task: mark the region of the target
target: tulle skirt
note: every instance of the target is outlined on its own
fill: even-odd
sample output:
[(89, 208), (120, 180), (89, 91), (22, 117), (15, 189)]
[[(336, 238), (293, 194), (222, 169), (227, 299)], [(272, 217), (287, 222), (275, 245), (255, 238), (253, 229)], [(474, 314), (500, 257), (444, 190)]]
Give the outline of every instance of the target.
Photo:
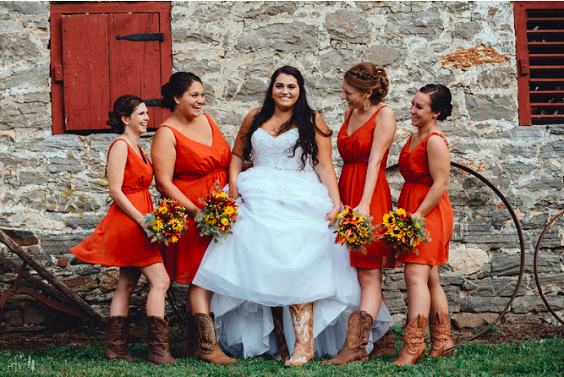
[[(325, 216), (334, 207), (327, 190), (313, 170), (283, 170), (256, 166), (239, 175), (237, 185), (241, 197), (238, 201), (241, 219), (232, 227), (233, 232), (221, 244), (212, 242), (208, 248), (193, 283), (214, 292), (210, 309), (215, 315), (218, 340), (222, 348), (235, 355), (246, 357), (264, 354), (277, 354), (277, 348), (271, 307), (283, 306), (286, 339), (291, 353), (294, 345), (294, 332), (288, 309), (288, 305), (314, 302), (314, 330), (316, 357), (335, 355), (344, 346), (348, 316), (359, 308), (360, 290), (355, 268), (350, 266), (349, 253), (345, 247), (334, 244), (334, 228), (329, 228)], [(392, 319), (383, 302), (372, 329), (371, 342), (380, 338), (391, 325)]]

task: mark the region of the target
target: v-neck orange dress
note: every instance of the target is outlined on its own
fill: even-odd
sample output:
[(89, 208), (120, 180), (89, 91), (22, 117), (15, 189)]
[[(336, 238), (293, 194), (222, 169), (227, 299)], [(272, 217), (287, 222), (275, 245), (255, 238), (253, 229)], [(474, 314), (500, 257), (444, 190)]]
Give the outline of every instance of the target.
[[(426, 223), (425, 227), (430, 233), (431, 241), (426, 244), (422, 243), (417, 247), (418, 252), (401, 253), (396, 260), (396, 267), (401, 267), (402, 262), (415, 263), (429, 265), (443, 265), (448, 261), (449, 245), (453, 230), (453, 213), (449, 197), (445, 189), (444, 194), (433, 210), (425, 217)], [(409, 151), (411, 136), (403, 147), (399, 159), (399, 169), (405, 180), (398, 202), (398, 208), (402, 208), (411, 213), (416, 212), (426, 196), (433, 183), (428, 164), (427, 147), (427, 142), (432, 135), (438, 135), (448, 144), (444, 135), (435, 132), (426, 136), (411, 152)]]
[[(156, 243), (152, 243), (141, 227), (130, 217), (121, 210), (114, 201), (110, 207), (106, 215), (94, 231), (92, 235), (77, 246), (70, 249), (73, 254), (82, 261), (105, 266), (128, 267), (143, 267), (163, 262), (162, 258)], [(153, 180), (153, 169), (151, 164), (140, 148), (143, 157), (140, 157), (128, 143), (128, 155), (123, 178), (122, 190), (134, 207), (142, 214), (153, 212), (153, 205), (152, 198), (148, 190)], [(110, 150), (116, 142), (121, 141), (127, 143), (124, 139), (117, 139), (110, 146)]]
[[(164, 125), (173, 131), (176, 141), (176, 160), (174, 169), (173, 182), (182, 192), (186, 197), (199, 207), (204, 208), (199, 199), (205, 197), (216, 184), (222, 188), (228, 183), (227, 172), (231, 158), (231, 149), (214, 120), (209, 115), (205, 114), (212, 128), (213, 136), (212, 146), (208, 146), (188, 138), (172, 127)], [(198, 269), (207, 248), (212, 238), (208, 237), (200, 237), (199, 232), (192, 217), (188, 217), (188, 228), (176, 244), (170, 244), (166, 247), (165, 260), (166, 269), (171, 279), (184, 284), (191, 283)]]
[[(339, 181), (339, 188), (341, 199), (344, 205), (348, 205), (355, 208), (361, 201), (366, 180), (369, 159), (372, 146), (375, 124), (375, 118), (384, 105), (364, 124), (349, 136), (347, 130), (349, 120), (354, 110), (352, 110), (339, 131), (337, 142), (338, 149), (344, 163)], [(351, 266), (373, 269), (380, 268), (389, 268), (394, 266), (393, 249), (387, 247), (380, 241), (373, 241), (367, 248), (367, 254), (363, 255), (360, 251), (350, 253)], [(376, 227), (381, 223), (384, 215), (392, 210), (391, 195), (385, 172), (389, 150), (384, 155), (381, 163), (376, 185), (370, 205), (370, 214), (373, 218), (373, 223)]]

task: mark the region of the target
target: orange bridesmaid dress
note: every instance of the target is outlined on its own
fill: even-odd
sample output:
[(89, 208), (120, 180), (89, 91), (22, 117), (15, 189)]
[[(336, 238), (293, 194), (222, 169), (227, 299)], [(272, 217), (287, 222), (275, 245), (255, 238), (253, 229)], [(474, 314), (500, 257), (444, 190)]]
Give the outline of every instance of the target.
[[(73, 254), (82, 261), (105, 266), (128, 267), (142, 267), (163, 262), (162, 258), (156, 243), (152, 243), (143, 230), (135, 221), (121, 210), (114, 201), (110, 207), (106, 215), (96, 228), (92, 235), (77, 246), (70, 249)], [(128, 144), (128, 154), (123, 178), (122, 190), (131, 203), (142, 214), (153, 212), (153, 204), (151, 196), (148, 190), (153, 180), (153, 167), (141, 149), (142, 159), (124, 139), (117, 139), (110, 146), (110, 150), (116, 142), (121, 141)]]
[[(368, 165), (373, 139), (376, 116), (383, 106), (362, 126), (349, 136), (347, 132), (347, 126), (353, 111), (352, 110), (339, 131), (337, 142), (338, 149), (344, 163), (339, 181), (339, 188), (341, 199), (344, 205), (348, 205), (354, 208), (360, 203), (362, 196), (366, 179)], [(359, 252), (350, 252), (351, 266), (373, 269), (380, 268), (389, 268), (394, 266), (393, 249), (386, 247), (381, 241), (374, 241), (368, 246), (366, 256)], [(373, 218), (373, 224), (376, 226), (380, 224), (384, 215), (392, 210), (392, 204), (390, 191), (385, 172), (389, 150), (387, 150), (382, 160), (374, 193), (370, 205), (370, 214)]]
[[(173, 182), (182, 192), (186, 197), (199, 207), (203, 208), (200, 199), (207, 195), (216, 183), (222, 188), (227, 184), (227, 171), (231, 158), (231, 149), (215, 122), (209, 115), (205, 114), (212, 128), (213, 136), (212, 146), (208, 146), (192, 140), (173, 128), (166, 125), (162, 125), (172, 130), (176, 139), (176, 160), (174, 170)], [(200, 237), (199, 232), (192, 217), (188, 217), (188, 228), (176, 244), (170, 244), (166, 247), (165, 260), (165, 265), (170, 278), (180, 283), (187, 284), (192, 282), (211, 239), (211, 237)]]
[[(448, 261), (449, 245), (453, 230), (453, 213), (449, 197), (446, 190), (438, 204), (426, 217), (426, 228), (430, 233), (431, 241), (426, 244), (422, 243), (417, 247), (418, 252), (401, 253), (396, 260), (396, 267), (401, 267), (402, 262), (415, 263), (429, 265), (443, 265)], [(444, 135), (434, 132), (427, 136), (409, 152), (411, 136), (401, 151), (399, 159), (399, 169), (405, 180), (398, 203), (398, 208), (402, 208), (413, 214), (420, 206), (432, 185), (433, 181), (428, 168), (427, 143), (431, 135), (438, 135), (449, 145)]]

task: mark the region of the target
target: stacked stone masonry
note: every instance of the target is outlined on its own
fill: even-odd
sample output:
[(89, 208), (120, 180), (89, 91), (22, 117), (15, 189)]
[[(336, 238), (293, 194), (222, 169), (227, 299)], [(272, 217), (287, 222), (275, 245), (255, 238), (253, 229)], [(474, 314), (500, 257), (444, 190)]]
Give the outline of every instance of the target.
[[(215, 118), (231, 144), (246, 113), (260, 104), (272, 71), (285, 64), (294, 65), (303, 72), (317, 107), (333, 131), (333, 158), (338, 173), (342, 164), (335, 145), (345, 106), (340, 99), (343, 72), (355, 63), (368, 60), (387, 69), (391, 85), (385, 102), (394, 109), (399, 126), (390, 154), (389, 166), (396, 164), (400, 149), (414, 129), (410, 126), (409, 103), (420, 86), (433, 82), (447, 85), (454, 94), (454, 113), (442, 126), (449, 141), (453, 161), (476, 170), (499, 188), (517, 213), (525, 238), (527, 252), (524, 281), (506, 318), (529, 323), (556, 322), (539, 297), (533, 273), (533, 254), (539, 235), (552, 216), (564, 209), (564, 125), (519, 127), (513, 9), (511, 2), (189, 2), (172, 2), (171, 26), (173, 71), (192, 71), (202, 78), (207, 95), (205, 111)], [(38, 260), (103, 314), (107, 316), (118, 270), (80, 262), (68, 251), (91, 233), (111, 204), (104, 169), (107, 149), (115, 134), (52, 135), (50, 92), (49, 2), (0, 2), (0, 228), (6, 230)], [(499, 198), (477, 178), (453, 168), (448, 189), (454, 207), (455, 223), (449, 263), (440, 270), (456, 327), (478, 327), (496, 318), (515, 290), (520, 262), (519, 242), (513, 221)], [(564, 241), (563, 218), (545, 236), (539, 257), (539, 274), (542, 288), (554, 310), (564, 312)], [(20, 295), (5, 307), (1, 331), (35, 330), (44, 327), (55, 312), (25, 295)], [(402, 326), (407, 302), (402, 270), (386, 270), (383, 287), (388, 305), (398, 325)], [(387, 172), (396, 201), (403, 182), (397, 168)], [(9, 288), (17, 275), (0, 266), (0, 293)], [(148, 286), (143, 280), (132, 301), (142, 307)], [(187, 287), (174, 285), (175, 294), (181, 303)], [(151, 136), (141, 139), (141, 147), (150, 154)], [(20, 262), (3, 244), (0, 253)]]

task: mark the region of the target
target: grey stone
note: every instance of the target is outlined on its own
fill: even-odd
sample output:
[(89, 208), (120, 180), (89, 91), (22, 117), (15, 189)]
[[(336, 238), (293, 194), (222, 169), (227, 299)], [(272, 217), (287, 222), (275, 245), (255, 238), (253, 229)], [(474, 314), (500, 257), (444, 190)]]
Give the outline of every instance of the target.
[(65, 234), (56, 234), (46, 235), (41, 238), (41, 247), (44, 253), (59, 256), (70, 253), (70, 247), (74, 247), (84, 240), (84, 239), (92, 234), (92, 232), (81, 233), (77, 232)]
[[(510, 297), (514, 294), (517, 283), (517, 278), (508, 277), (506, 278), (494, 278), (469, 281), (468, 279), (462, 287), (463, 291), (470, 291), (472, 295), (485, 296), (493, 296)], [(522, 296), (527, 293), (527, 279), (524, 280), (526, 281), (522, 283), (517, 294)]]
[(507, 298), (489, 297), (469, 296), (471, 297), (462, 297), (460, 305), (460, 312), (478, 313), (483, 312), (500, 312), (506, 307), (509, 300)]
[(473, 121), (496, 120), (511, 120), (515, 118), (517, 113), (517, 108), (514, 99), (509, 97), (477, 95), (466, 95), (466, 106)]
[(560, 158), (564, 157), (564, 143), (561, 141), (554, 142), (550, 142), (540, 147), (540, 156), (542, 160), (553, 158)]
[(454, 328), (458, 330), (467, 329), (476, 329), (484, 327), (492, 323), (497, 319), (499, 315), (494, 313), (477, 313), (479, 314), (464, 313), (452, 318), (452, 324)]
[[(501, 276), (518, 273), (521, 260), (520, 254), (508, 254), (500, 251), (494, 254), (492, 258), (492, 272), (494, 275)], [(538, 269), (539, 273), (555, 273), (560, 271), (559, 260), (559, 255), (552, 253), (540, 251), (537, 259), (538, 263)], [(525, 272), (530, 273), (534, 272), (534, 259), (531, 252), (525, 254)]]
[(470, 40), (477, 34), (482, 30), (481, 24), (477, 22), (469, 22), (465, 23), (457, 23), (454, 28), (453, 35), (454, 38), (459, 38), (465, 40)]
[(549, 133), (556, 135), (564, 135), (564, 125), (548, 125), (547, 128), (546, 128)]
[(324, 25), (330, 36), (333, 41), (348, 43), (364, 43), (369, 35), (372, 24), (366, 20), (366, 16), (363, 12), (345, 11), (339, 11), (341, 12), (328, 14)]
[(383, 283), (382, 288), (383, 290), (388, 291), (404, 290), (405, 292), (406, 288), (405, 279), (403, 273), (398, 273), (396, 274), (387, 274)]
[(317, 33), (314, 27), (301, 22), (293, 22), (288, 24), (275, 24), (255, 29), (248, 29), (244, 30), (236, 47), (243, 50), (257, 51), (262, 48), (267, 48), (288, 53), (312, 52), (318, 43)]
[(373, 63), (377, 66), (384, 67), (392, 65), (399, 61), (402, 57), (402, 53), (400, 51), (386, 45), (381, 44), (369, 47), (364, 54), (365, 58), (369, 61)]
[(447, 286), (449, 287), (444, 287), (443, 289), (447, 298), (450, 313), (456, 313), (460, 311), (461, 303), (460, 287), (458, 286)]
[(113, 269), (109, 270), (106, 270), (100, 280), (100, 283), (99, 288), (102, 292), (107, 293), (115, 290), (116, 289), (119, 278), (120, 273), (118, 269)]
[(44, 314), (41, 311), (34, 307), (30, 305), (26, 305), (26, 306), (23, 310), (22, 314), (23, 318), (23, 322), (24, 326), (34, 325), (38, 325), (43, 323), (45, 320)]
[(405, 313), (407, 309), (404, 299), (400, 291), (385, 291), (384, 294), (386, 305), (391, 314), (400, 313)]
[(406, 36), (415, 36), (422, 37), (430, 41), (436, 39), (444, 30), (443, 21), (441, 20), (439, 12), (434, 9), (429, 9), (421, 12), (401, 13), (394, 13), (392, 17), (388, 17), (387, 23), (385, 29), (385, 34), (392, 38), (403, 38)]
[(10, 327), (18, 327), (23, 326), (22, 312), (19, 310), (11, 310), (5, 312), (3, 317), (5, 325), (9, 326)]
[(81, 277), (73, 278), (69, 279), (65, 279), (61, 281), (64, 284), (69, 288), (75, 292), (85, 291), (89, 291), (93, 289), (98, 287), (99, 285), (92, 277), (88, 276), (83, 276)]
[(281, 13), (287, 13), (291, 15), (298, 9), (298, 5), (294, 2), (290, 2), (282, 1), (284, 2), (274, 1), (264, 2), (258, 9), (246, 12), (245, 16), (250, 18), (254, 18), (259, 16), (268, 15), (272, 16), (277, 15)]
[(81, 218), (77, 218), (71, 217), (67, 218), (67, 225), (74, 229), (94, 229), (99, 223), (103, 219), (97, 216), (85, 216)]
[[(538, 296), (523, 296), (521, 297), (516, 297), (512, 305), (511, 312), (518, 314), (524, 314), (532, 312), (541, 312), (548, 311), (542, 299)], [(552, 295), (548, 296), (545, 296), (547, 300), (550, 305), (555, 311), (564, 309), (564, 296), (559, 296)]]
[(78, 172), (83, 170), (83, 168), (79, 161), (73, 158), (64, 158), (54, 157), (49, 159), (49, 163), (48, 168), (49, 168), (49, 172), (53, 173), (62, 172)]
[(512, 80), (515, 76), (515, 72), (513, 68), (499, 67), (495, 67), (484, 71), (480, 73), (477, 78), (477, 84), (485, 89), (491, 89), (495, 90), (499, 88), (504, 86), (508, 81)]

